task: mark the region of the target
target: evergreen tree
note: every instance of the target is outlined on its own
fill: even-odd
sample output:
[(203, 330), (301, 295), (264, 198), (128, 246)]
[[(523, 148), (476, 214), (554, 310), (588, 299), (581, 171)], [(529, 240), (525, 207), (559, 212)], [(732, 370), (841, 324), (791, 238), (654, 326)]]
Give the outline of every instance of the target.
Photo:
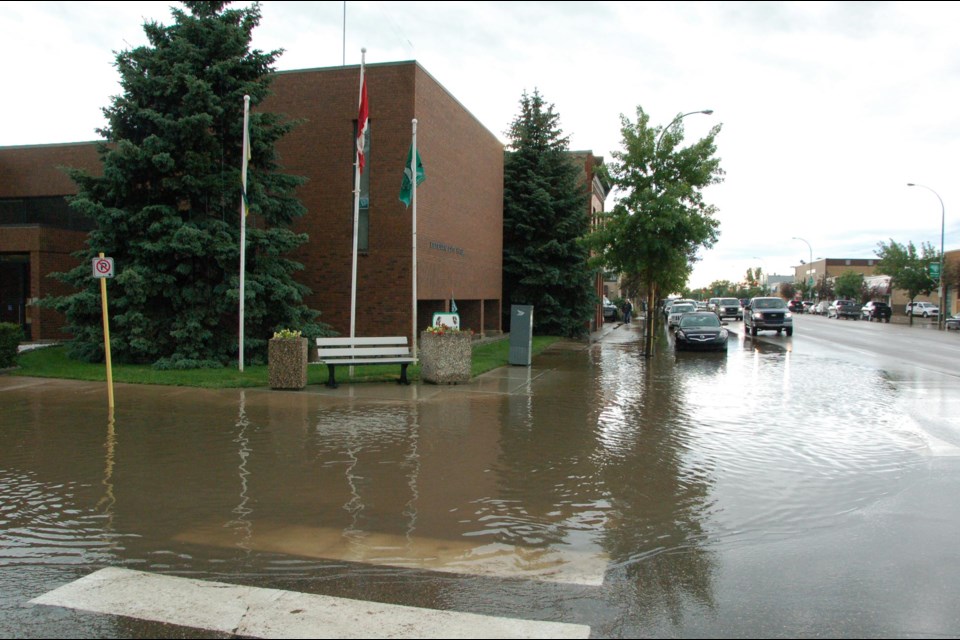
[(79, 191), (70, 205), (96, 222), (76, 270), (58, 276), (78, 291), (50, 302), (66, 316), (73, 339), (68, 347), (71, 356), (90, 361), (104, 357), (98, 285), (90, 275), (91, 258), (101, 252), (114, 258), (117, 275), (109, 284), (112, 355), (119, 361), (151, 362), (160, 367), (216, 366), (236, 358), (238, 352), (240, 208), (244, 94), (251, 97), (250, 131), (251, 155), (248, 179), (247, 255), (245, 281), (245, 351), (251, 362), (264, 361), (267, 341), (276, 329), (289, 326), (312, 336), (326, 331), (302, 301), (308, 290), (292, 278), (302, 265), (282, 257), (308, 240), (305, 234), (294, 234), (288, 226), (305, 211), (293, 192), (304, 179), (279, 173), (274, 146), (294, 125), (277, 115), (255, 110), (266, 97), (273, 66), (281, 51), (250, 50), (252, 32), (262, 19), (259, 3), (240, 9), (227, 9), (228, 2), (186, 1), (186, 11), (173, 8), (171, 27), (152, 22), (143, 25), (149, 44), (116, 55), (122, 91), (104, 111), (109, 125), (98, 132), (105, 140), (97, 147), (103, 169), (102, 176), (71, 170)]
[(597, 302), (593, 287), (595, 272), (588, 264), (589, 252), (581, 242), (590, 230), (587, 190), (583, 180), (583, 167), (569, 151), (568, 138), (563, 137), (559, 125), (559, 117), (535, 89), (532, 95), (524, 93), (520, 101), (520, 112), (508, 131), (509, 141), (504, 166), (503, 295), (507, 304), (528, 304), (534, 306), (534, 331), (539, 334), (577, 336), (585, 334)]

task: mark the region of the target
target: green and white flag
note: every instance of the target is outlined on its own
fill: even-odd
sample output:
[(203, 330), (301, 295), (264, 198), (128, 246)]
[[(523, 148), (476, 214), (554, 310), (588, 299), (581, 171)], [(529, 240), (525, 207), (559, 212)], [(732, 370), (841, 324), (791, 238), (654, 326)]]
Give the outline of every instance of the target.
[[(410, 206), (412, 199), (412, 190), (413, 188), (411, 170), (411, 163), (413, 151), (413, 146), (411, 146), (408, 152), (407, 161), (404, 170), (402, 184), (399, 196), (399, 200), (404, 203), (406, 207)], [(417, 150), (416, 159), (416, 184), (419, 185), (425, 180), (425, 174), (419, 152)]]

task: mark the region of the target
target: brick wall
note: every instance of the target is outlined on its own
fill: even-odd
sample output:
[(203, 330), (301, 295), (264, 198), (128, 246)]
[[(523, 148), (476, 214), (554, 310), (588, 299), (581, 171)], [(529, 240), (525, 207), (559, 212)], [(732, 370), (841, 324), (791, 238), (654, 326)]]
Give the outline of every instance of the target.
[[(411, 119), (419, 119), (418, 144), (427, 178), (418, 189), (418, 299), (442, 308), (451, 296), (468, 309), (497, 307), (501, 298), (503, 151), (502, 144), (416, 62), (366, 65), (370, 109), (371, 151), (367, 166), (370, 179), (370, 218), (369, 251), (358, 257), (357, 335), (412, 335), (412, 213), (398, 199), (404, 165), (411, 140)], [(320, 320), (348, 334), (351, 302), (354, 159), (353, 131), (358, 109), (359, 66), (280, 72), (273, 80), (273, 94), (264, 104), (251, 107), (283, 114), (302, 123), (277, 146), (282, 172), (309, 178), (297, 194), (308, 212), (293, 228), (310, 236), (309, 242), (292, 256), (306, 267), (295, 277), (312, 290), (306, 303), (322, 312)], [(74, 194), (75, 186), (58, 165), (100, 170), (94, 143), (0, 148), (0, 198)], [(69, 254), (83, 247), (83, 234), (34, 227), (29, 237), (16, 235), (10, 227), (0, 229), (0, 251), (30, 251), (32, 285), (38, 293), (59, 292), (47, 273), (68, 270), (77, 264)], [(34, 321), (48, 338), (47, 328), (58, 329), (62, 323), (52, 311), (35, 309)], [(484, 330), (500, 322), (483, 315)], [(431, 320), (417, 313), (420, 327)]]
[[(358, 256), (356, 335), (410, 335), (412, 331), (412, 212), (397, 199), (411, 138), (411, 119), (418, 118), (418, 146), (427, 178), (417, 192), (418, 300), (469, 300), (500, 299), (502, 247), (503, 146), (420, 66), (413, 62), (365, 66), (370, 110), (371, 146), (367, 167), (370, 176), (369, 251)], [(311, 178), (297, 193), (308, 211), (295, 228), (310, 235), (310, 241), (295, 257), (307, 267), (298, 278), (313, 291), (307, 302), (322, 311), (321, 319), (345, 335), (349, 330), (351, 296), (354, 159), (353, 130), (358, 108), (359, 66), (279, 73), (273, 84), (274, 95), (264, 107), (304, 121), (279, 147), (280, 160), (286, 172)], [(418, 325), (425, 326), (431, 319), (418, 312)]]

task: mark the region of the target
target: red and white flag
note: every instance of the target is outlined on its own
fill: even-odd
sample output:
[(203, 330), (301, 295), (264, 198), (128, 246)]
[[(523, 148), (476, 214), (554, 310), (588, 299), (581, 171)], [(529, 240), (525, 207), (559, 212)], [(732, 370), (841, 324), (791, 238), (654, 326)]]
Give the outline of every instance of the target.
[(368, 118), (369, 112), (368, 105), (366, 80), (361, 70), (361, 88), (356, 143), (359, 172), (362, 173), (365, 165), (364, 148), (365, 137), (369, 126)]

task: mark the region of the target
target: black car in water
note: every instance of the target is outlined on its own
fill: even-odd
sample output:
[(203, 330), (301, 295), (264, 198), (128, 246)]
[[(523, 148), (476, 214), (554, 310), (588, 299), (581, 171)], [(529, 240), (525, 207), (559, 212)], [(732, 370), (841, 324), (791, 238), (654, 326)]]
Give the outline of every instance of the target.
[(685, 313), (679, 318), (677, 327), (674, 333), (674, 342), (675, 350), (726, 350), (729, 332), (723, 325), (718, 316), (714, 313), (707, 311)]

